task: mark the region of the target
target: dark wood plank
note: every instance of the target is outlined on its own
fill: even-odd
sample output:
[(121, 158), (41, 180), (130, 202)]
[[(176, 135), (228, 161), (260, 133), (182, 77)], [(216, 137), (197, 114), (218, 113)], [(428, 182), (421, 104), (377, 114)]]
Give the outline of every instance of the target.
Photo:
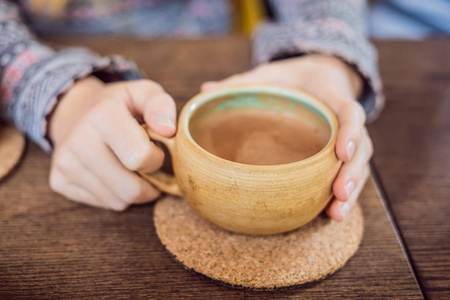
[(380, 118), (368, 128), (375, 144), (375, 164), (379, 173), (392, 209), (404, 239), (415, 269), (429, 299), (450, 299), (450, 136), (450, 39), (445, 40), (430, 40), (422, 42), (388, 41), (376, 43), (380, 52), (380, 67), (385, 86), (385, 92), (387, 100), (386, 107)]
[[(268, 299), (278, 298), (349, 299), (376, 299), (392, 297), (398, 299), (422, 299), (421, 294), (391, 227), (373, 184), (369, 183), (364, 192), (362, 204), (366, 220), (364, 238), (360, 249), (344, 268), (325, 280), (308, 286), (273, 292), (253, 292), (221, 286), (183, 268), (164, 250), (155, 233), (152, 220), (153, 204), (132, 207), (121, 214), (76, 204), (50, 191), (47, 182), (50, 159), (32, 143), (19, 169), (0, 186), (0, 298), (25, 297), (34, 299), (55, 297), (66, 298), (78, 298), (82, 297), (99, 298), (210, 298), (231, 299), (237, 298)], [(120, 41), (85, 42), (102, 53), (116, 52), (125, 54), (135, 59), (147, 72), (149, 76), (161, 82), (168, 92), (174, 95), (180, 105), (197, 92), (202, 80), (218, 79), (249, 68), (249, 44), (245, 39), (230, 39), (177, 42), (173, 41), (137, 42), (124, 43)]]

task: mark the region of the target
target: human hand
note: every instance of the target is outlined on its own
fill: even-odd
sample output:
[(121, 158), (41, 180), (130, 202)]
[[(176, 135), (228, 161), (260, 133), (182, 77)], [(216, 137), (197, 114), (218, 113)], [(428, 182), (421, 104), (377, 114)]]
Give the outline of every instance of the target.
[(156, 83), (149, 80), (104, 84), (93, 76), (77, 82), (62, 99), (51, 116), (48, 130), (55, 147), (50, 172), (50, 185), (53, 190), (73, 200), (90, 205), (120, 211), (126, 209), (129, 205), (148, 202), (158, 197), (160, 192), (133, 171), (138, 171), (151, 173), (160, 168), (164, 159), (163, 151), (149, 140), (148, 136), (139, 123), (145, 122), (154, 131), (163, 136), (170, 137), (176, 132), (176, 108), (173, 99)]
[(337, 157), (344, 162), (333, 184), (333, 190), (335, 197), (326, 208), (326, 214), (337, 221), (341, 221), (347, 216), (358, 197), (370, 173), (369, 161), (373, 152), (372, 142), (365, 126), (365, 114), (363, 109), (355, 99), (360, 92), (362, 83), (360, 77), (349, 65), (334, 57), (318, 54), (308, 55), (264, 64), (244, 73), (235, 75), (218, 82), (207, 82), (202, 85), (201, 90), (205, 91), (221, 87), (242, 84), (263, 83), (279, 85), (302, 90), (316, 97), (328, 105), (336, 115), (340, 126), (337, 134), (336, 151)]

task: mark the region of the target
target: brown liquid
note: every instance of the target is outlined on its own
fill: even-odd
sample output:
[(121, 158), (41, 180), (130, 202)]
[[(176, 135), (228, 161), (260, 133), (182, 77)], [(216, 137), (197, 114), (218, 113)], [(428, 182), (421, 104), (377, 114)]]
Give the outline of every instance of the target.
[(307, 121), (282, 113), (261, 109), (243, 109), (228, 110), (212, 113), (190, 125), (190, 131), (193, 138), (200, 146), (209, 152), (224, 159), (236, 162), (255, 165), (268, 165), (283, 164), (302, 160), (319, 152), (327, 144), (330, 135), (328, 131), (319, 128)]

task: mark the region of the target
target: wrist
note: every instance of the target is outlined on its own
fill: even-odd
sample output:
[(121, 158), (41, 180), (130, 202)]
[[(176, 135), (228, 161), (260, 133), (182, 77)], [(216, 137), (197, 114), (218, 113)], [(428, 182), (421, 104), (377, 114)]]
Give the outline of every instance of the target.
[(92, 96), (97, 93), (103, 88), (105, 84), (97, 78), (92, 76), (78, 80), (65, 94), (61, 96), (59, 102), (49, 117), (48, 123), (47, 134), (55, 147), (61, 142), (62, 142), (81, 117), (93, 106), (94, 102)]

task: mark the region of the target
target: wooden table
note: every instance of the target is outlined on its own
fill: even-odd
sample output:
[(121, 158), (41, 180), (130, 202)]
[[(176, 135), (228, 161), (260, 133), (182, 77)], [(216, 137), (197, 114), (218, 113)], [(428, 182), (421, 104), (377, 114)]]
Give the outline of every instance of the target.
[(450, 39), (444, 40), (431, 40), (424, 42), (376, 42), (380, 52), (380, 68), (384, 82), (387, 101), (385, 109), (379, 119), (368, 127), (374, 142), (375, 150), (374, 162), (379, 173), (384, 190), (396, 222), (406, 246), (406, 250), (425, 295), (431, 299), (450, 299)]
[[(51, 192), (47, 183), (50, 159), (31, 142), (19, 169), (0, 185), (0, 298), (27, 297), (35, 299), (55, 297), (74, 298), (84, 297), (97, 298), (249, 298), (253, 299), (292, 298), (334, 299), (338, 298), (373, 299), (385, 298), (412, 299), (421, 299), (423, 293), (436, 298), (445, 292), (445, 274), (437, 267), (430, 271), (426, 262), (421, 265), (417, 263), (408, 238), (416, 229), (433, 236), (423, 240), (417, 257), (429, 257), (436, 254), (427, 242), (443, 236), (432, 226), (417, 228), (404, 226), (400, 219), (410, 225), (413, 216), (399, 213), (394, 215), (406, 244), (407, 251), (403, 252), (382, 204), (383, 200), (372, 182), (368, 183), (362, 197), (362, 204), (366, 220), (364, 237), (360, 249), (344, 268), (325, 280), (308, 286), (271, 292), (258, 292), (234, 289), (222, 286), (184, 269), (166, 252), (155, 234), (152, 218), (153, 204), (136, 206), (122, 213), (101, 210), (77, 204)], [(222, 78), (250, 67), (250, 50), (248, 40), (237, 38), (190, 41), (79, 41), (102, 53), (121, 53), (136, 60), (151, 78), (159, 82), (176, 98), (179, 107), (195, 93), (203, 81)], [(381, 161), (388, 165), (388, 158), (383, 156), (383, 142), (382, 125), (375, 124), (371, 129)], [(413, 51), (408, 44), (394, 44), (391, 49), (396, 49), (388, 63), (395, 66), (395, 57), (401, 57), (404, 51)], [(391, 179), (379, 171), (386, 191), (392, 207), (396, 207), (388, 185)], [(445, 262), (449, 248), (442, 244), (442, 253), (438, 253), (436, 261)], [(427, 289), (430, 282), (438, 287), (436, 292)], [(417, 272), (424, 291), (420, 289), (415, 276)], [(430, 273), (421, 273), (417, 266), (421, 266)], [(403, 195), (400, 190), (394, 190), (393, 195)], [(409, 257), (413, 258), (413, 271), (410, 267)], [(391, 44), (383, 44), (379, 47), (388, 49)], [(439, 216), (445, 216), (445, 212), (439, 211)], [(392, 78), (392, 85), (399, 84)], [(414, 207), (424, 210), (419, 204)], [(398, 206), (397, 211), (402, 211), (402, 207)], [(421, 72), (412, 68), (412, 72)], [(421, 248), (429, 252), (420, 252)]]

